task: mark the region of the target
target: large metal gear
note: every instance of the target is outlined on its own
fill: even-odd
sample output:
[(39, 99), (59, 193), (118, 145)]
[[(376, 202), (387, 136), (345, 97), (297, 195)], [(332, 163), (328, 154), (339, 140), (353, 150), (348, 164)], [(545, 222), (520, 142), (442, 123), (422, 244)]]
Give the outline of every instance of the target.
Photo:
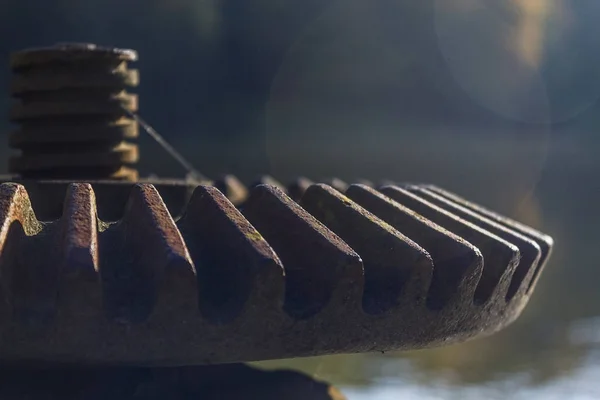
[[(432, 185), (391, 184), (377, 186), (364, 183), (348, 185), (339, 180), (316, 184), (303, 177), (285, 187), (268, 176), (246, 187), (231, 175), (212, 181), (99, 181), (68, 176), (63, 180), (33, 180), (25, 175), (8, 179), (0, 187), (0, 288), (5, 299), (0, 308), (0, 360), (18, 363), (37, 361), (95, 364), (174, 365), (211, 364), (342, 353), (414, 349), (448, 344), (495, 332), (512, 322), (522, 312), (550, 255), (553, 243), (550, 237)], [(71, 59), (69, 47), (54, 57)], [(132, 54), (116, 50), (109, 54)]]

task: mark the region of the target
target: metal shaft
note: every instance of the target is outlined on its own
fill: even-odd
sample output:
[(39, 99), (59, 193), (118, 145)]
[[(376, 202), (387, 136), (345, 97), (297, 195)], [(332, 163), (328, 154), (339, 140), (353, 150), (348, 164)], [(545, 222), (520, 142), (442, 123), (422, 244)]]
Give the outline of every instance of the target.
[(23, 50), (12, 55), (10, 65), (13, 75), (10, 86), (10, 94), (16, 101), (10, 112), (10, 120), (20, 125), (10, 136), (9, 143), (12, 148), (20, 150), (20, 154), (9, 159), (9, 171), (26, 179), (59, 179), (82, 180), (98, 179), (137, 180), (138, 175), (135, 166), (139, 158), (138, 147), (129, 141), (138, 137), (138, 123), (130, 117), (127, 111), (136, 112), (138, 107), (137, 96), (127, 92), (126, 88), (138, 86), (139, 75), (137, 70), (128, 69), (127, 63), (138, 59), (135, 51), (122, 49), (101, 47), (91, 44), (58, 44), (52, 47)]

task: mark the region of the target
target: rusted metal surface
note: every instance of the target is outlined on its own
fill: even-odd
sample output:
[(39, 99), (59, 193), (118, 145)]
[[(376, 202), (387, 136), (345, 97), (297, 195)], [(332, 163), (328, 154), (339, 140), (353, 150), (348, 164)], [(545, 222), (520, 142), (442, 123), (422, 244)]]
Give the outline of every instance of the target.
[[(326, 354), (413, 349), (447, 344), (495, 332), (511, 322), (522, 312), (552, 249), (552, 238), (436, 187), (421, 185), (389, 186), (377, 189), (361, 184), (335, 188), (306, 181), (288, 186), (261, 184), (248, 188), (236, 207), (217, 187), (199, 185), (189, 197), (192, 184), (177, 186), (180, 206), (168, 201), (168, 185), (104, 183), (29, 182), (28, 187), (12, 183), (0, 185), (0, 288), (5, 299), (0, 308), (0, 361), (22, 363), (34, 361), (103, 364), (189, 365), (258, 360)], [(47, 198), (52, 200), (52, 218), (42, 218), (38, 210)], [(99, 211), (118, 197), (109, 220)]]
[[(159, 192), (169, 212), (176, 218), (182, 215), (188, 203), (195, 188), (200, 184), (210, 184), (210, 182), (203, 182), (155, 178), (153, 179), (140, 179), (136, 182), (109, 180), (95, 180), (89, 182), (95, 191), (97, 211), (99, 218), (105, 221), (116, 221), (122, 218), (132, 189), (137, 183), (151, 183)], [(23, 185), (27, 190), (37, 217), (41, 220), (50, 221), (59, 219), (63, 212), (66, 191), (73, 181), (69, 180), (37, 180), (23, 179), (7, 176), (0, 176), (0, 183), (17, 183)], [(244, 185), (242, 190), (247, 191)]]
[(287, 186), (267, 174), (246, 185), (230, 174), (211, 182), (195, 173), (189, 180), (139, 179), (134, 167), (139, 157), (137, 146), (130, 142), (138, 136), (136, 96), (125, 91), (139, 84), (139, 73), (126, 65), (137, 58), (135, 51), (84, 44), (59, 44), (48, 48), (30, 49), (12, 54), (10, 95), (17, 99), (9, 117), (21, 127), (10, 135), (9, 144), (22, 153), (9, 161), (9, 170), (17, 176), (1, 178), (0, 195), (0, 291), (5, 301), (0, 303), (0, 362), (26, 365), (68, 363), (76, 364), (177, 366), (225, 363), (340, 353), (414, 349), (447, 344), (494, 332), (512, 322), (522, 311), (551, 252), (552, 238), (432, 185), (389, 184), (379, 187), (367, 180), (351, 185), (335, 177), (316, 183), (302, 176)]
[(104, 48), (89, 44), (59, 44), (48, 48), (28, 49), (13, 54), (10, 63), (13, 75), (10, 85), (10, 94), (16, 101), (10, 111), (10, 121), (20, 124), (19, 128), (10, 134), (10, 147), (20, 150), (21, 154), (10, 159), (8, 169), (24, 178), (35, 179), (111, 179), (137, 181), (137, 172), (134, 167), (139, 157), (137, 146), (129, 142), (138, 136), (138, 123), (129, 117), (127, 111), (134, 112), (138, 109), (137, 96), (126, 92), (128, 88), (137, 86), (139, 82), (138, 71), (128, 69), (127, 62), (137, 60), (137, 54), (132, 50)]

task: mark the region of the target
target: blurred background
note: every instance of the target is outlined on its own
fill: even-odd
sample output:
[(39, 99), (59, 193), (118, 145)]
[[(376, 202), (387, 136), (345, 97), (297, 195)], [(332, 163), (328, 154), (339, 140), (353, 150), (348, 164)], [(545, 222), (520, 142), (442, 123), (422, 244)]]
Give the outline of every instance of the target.
[[(301, 175), (316, 179), (335, 176), (351, 182), (361, 179), (434, 183), (553, 235), (557, 246), (530, 303), (519, 320), (500, 334), (460, 345), (411, 353), (324, 357), (259, 363), (263, 368), (293, 367), (339, 386), (350, 399), (553, 398), (600, 398), (600, 274), (595, 248), (599, 240), (600, 160), (596, 155), (599, 149), (600, 37), (597, 25), (600, 2), (556, 0), (243, 0), (54, 0), (0, 0), (0, 61), (5, 60), (0, 79), (0, 93), (8, 93), (8, 58), (11, 51), (69, 40), (137, 49), (141, 60), (132, 66), (141, 70), (140, 114), (210, 178), (229, 171), (245, 181), (267, 173), (284, 182)], [(151, 140), (142, 136), (141, 173), (183, 177), (184, 172)], [(0, 133), (4, 142), (11, 126), (0, 118)], [(9, 95), (1, 96), (0, 107), (8, 111)], [(7, 160), (8, 147), (0, 146), (0, 159)]]

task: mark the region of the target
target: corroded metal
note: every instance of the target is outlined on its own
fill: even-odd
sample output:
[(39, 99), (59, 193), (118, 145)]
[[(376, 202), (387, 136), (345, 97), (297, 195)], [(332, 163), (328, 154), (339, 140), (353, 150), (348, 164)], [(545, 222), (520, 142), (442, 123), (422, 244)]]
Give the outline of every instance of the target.
[[(364, 184), (349, 185), (344, 193), (325, 184), (305, 184), (297, 202), (276, 185), (261, 184), (251, 187), (237, 208), (216, 186), (197, 186), (179, 217), (173, 218), (161, 195), (161, 188), (144, 183), (120, 187), (128, 196), (116, 223), (98, 218), (98, 194), (110, 187), (75, 183), (60, 187), (66, 189), (61, 214), (53, 221), (40, 221), (24, 186), (16, 184), (0, 185), (0, 269), (4, 301), (0, 309), (0, 359), (6, 362), (84, 362), (90, 364), (126, 364), (169, 365), (208, 364), (341, 353), (415, 349), (452, 343), (499, 330), (514, 320), (525, 306), (552, 248), (552, 238), (438, 188), (424, 185), (387, 186), (376, 190)], [(35, 194), (41, 198), (50, 185)]]
[[(97, 212), (100, 219), (107, 221), (116, 221), (122, 218), (132, 189), (137, 183), (151, 184), (158, 190), (164, 203), (171, 214), (175, 217), (179, 217), (184, 211), (195, 188), (200, 184), (210, 184), (210, 182), (204, 182), (169, 179), (140, 179), (136, 182), (109, 180), (95, 180), (89, 182), (95, 192)], [(59, 219), (63, 213), (65, 197), (65, 193), (73, 181), (69, 180), (25, 180), (7, 176), (0, 176), (0, 183), (18, 183), (26, 188), (33, 207), (36, 211), (36, 216), (41, 220), (50, 221)]]
[(213, 181), (139, 179), (133, 166), (138, 160), (137, 146), (129, 142), (138, 136), (137, 122), (129, 118), (137, 109), (137, 98), (125, 91), (139, 82), (138, 71), (127, 69), (127, 62), (137, 60), (135, 51), (80, 44), (60, 44), (53, 47), (18, 52), (11, 57), (11, 95), (20, 100), (11, 111), (11, 119), (22, 125), (10, 138), (10, 145), (22, 152), (10, 161), (10, 170), (20, 176), (0, 178), (0, 195), (0, 291), (5, 301), (0, 302), (0, 363), (67, 363), (101, 365), (198, 365), (341, 353), (415, 349), (452, 343), (497, 331), (514, 320), (526, 304), (551, 253), (552, 238), (432, 185), (389, 184), (378, 188), (370, 181), (350, 185), (336, 177), (317, 183), (303, 176), (286, 186), (271, 176), (260, 177), (247, 186), (231, 174)]
[(139, 157), (137, 146), (130, 142), (138, 136), (138, 126), (136, 121), (130, 118), (128, 112), (135, 112), (138, 108), (137, 96), (127, 92), (127, 88), (138, 86), (139, 75), (137, 70), (129, 70), (126, 63), (137, 60), (137, 54), (131, 50), (99, 47), (91, 44), (59, 44), (46, 48), (28, 49), (12, 54), (10, 64), (13, 74), (10, 84), (10, 94), (16, 101), (10, 111), (10, 121), (20, 124), (19, 128), (10, 134), (9, 141), (11, 147), (20, 150), (21, 154), (9, 159), (9, 170), (24, 178), (35, 179), (111, 179), (137, 181), (137, 172), (134, 167)]

